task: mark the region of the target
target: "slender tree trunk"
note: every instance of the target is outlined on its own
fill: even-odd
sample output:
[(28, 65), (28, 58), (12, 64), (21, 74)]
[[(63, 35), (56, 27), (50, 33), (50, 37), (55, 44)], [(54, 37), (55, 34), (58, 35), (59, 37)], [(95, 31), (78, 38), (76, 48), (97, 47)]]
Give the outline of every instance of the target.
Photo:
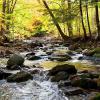
[[(72, 24), (69, 20), (69, 22), (67, 22), (68, 32), (70, 37), (72, 37), (73, 33), (72, 28)], [(70, 15), (71, 7), (71, 0), (68, 0), (68, 9)]]
[(84, 23), (83, 14), (82, 5), (82, 1), (80, 0), (79, 2), (80, 2), (79, 6), (80, 10), (80, 13), (82, 26), (84, 33), (84, 39), (88, 38), (87, 37), (86, 31)]
[(63, 32), (60, 26), (56, 20), (53, 14), (45, 0), (42, 0), (45, 7), (49, 13), (52, 18), (53, 21), (59, 32), (62, 38), (65, 40), (68, 38)]
[(8, 15), (9, 13), (9, 16), (7, 16), (7, 22), (6, 24), (7, 34), (11, 33), (10, 32), (10, 22), (9, 22), (11, 18), (10, 13), (10, 2), (11, 1), (7, 0), (7, 11), (6, 11)]
[(96, 24), (98, 33), (97, 31), (97, 37), (95, 38), (100, 39), (100, 28), (99, 15), (99, 10), (98, 5), (97, 5), (99, 0), (95, 0), (97, 4), (95, 6), (96, 18)]
[(1, 35), (4, 35), (5, 33), (5, 27), (4, 29), (5, 23), (5, 19), (6, 7), (6, 0), (3, 0), (2, 7), (2, 15), (1, 28), (1, 32), (0, 30)]
[(87, 20), (89, 32), (90, 39), (92, 37), (90, 25), (89, 18), (88, 5), (88, 0), (86, 2), (86, 12)]

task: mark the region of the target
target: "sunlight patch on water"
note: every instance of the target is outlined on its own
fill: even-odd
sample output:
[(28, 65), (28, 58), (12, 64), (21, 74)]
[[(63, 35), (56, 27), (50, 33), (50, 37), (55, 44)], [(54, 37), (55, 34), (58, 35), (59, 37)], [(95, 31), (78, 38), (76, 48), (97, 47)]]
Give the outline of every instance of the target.
[(97, 70), (96, 66), (91, 65), (91, 63), (87, 62), (84, 61), (84, 63), (79, 61), (77, 62), (78, 61), (74, 62), (70, 61), (66, 62), (62, 62), (52, 61), (45, 61), (41, 63), (41, 66), (46, 69), (50, 69), (56, 66), (56, 65), (67, 64), (71, 64), (75, 65), (75, 67), (79, 70), (91, 70), (92, 71)]

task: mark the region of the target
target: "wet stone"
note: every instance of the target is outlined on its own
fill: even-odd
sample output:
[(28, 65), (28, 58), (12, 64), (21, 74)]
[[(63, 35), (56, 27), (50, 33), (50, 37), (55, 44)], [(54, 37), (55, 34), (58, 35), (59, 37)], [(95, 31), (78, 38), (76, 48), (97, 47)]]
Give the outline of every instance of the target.
[(67, 73), (68, 74), (76, 74), (77, 72), (77, 71), (74, 65), (65, 64), (59, 65), (58, 65), (50, 70), (49, 71), (48, 75), (52, 75), (50, 76), (55, 75), (59, 72), (63, 71)]
[(62, 89), (66, 96), (67, 95), (74, 95), (83, 94), (85, 92), (80, 88), (78, 87), (74, 88), (76, 87), (72, 87), (68, 88), (62, 88)]
[(54, 82), (58, 82), (62, 80), (67, 80), (69, 76), (66, 72), (62, 71), (60, 72), (59, 72), (54, 76), (51, 78), (51, 81)]
[(26, 81), (30, 79), (33, 79), (33, 77), (30, 73), (22, 71), (20, 72), (19, 72), (8, 77), (7, 78), (7, 82), (22, 82)]
[(71, 81), (67, 80), (65, 81), (61, 81), (58, 83), (58, 87), (61, 88), (62, 87), (71, 86)]
[(72, 58), (70, 56), (66, 57), (55, 56), (51, 56), (51, 57), (48, 58), (53, 61), (53, 60), (60, 61), (66, 61)]
[(38, 60), (42, 58), (38, 56), (37, 56), (30, 56), (26, 59), (31, 60)]
[[(22, 66), (24, 62), (24, 58), (22, 56), (15, 54), (11, 56), (7, 62), (7, 69), (13, 70), (11, 69), (13, 68), (14, 70), (16, 65), (18, 68), (18, 66)], [(12, 67), (12, 66), (13, 66), (14, 67)]]
[(0, 80), (5, 79), (11, 75), (13, 74), (5, 72), (1, 70), (0, 71)]
[(72, 87), (73, 86), (80, 87), (86, 89), (97, 89), (97, 82), (95, 80), (86, 78), (84, 79), (77, 79), (73, 80), (75, 79), (71, 80)]

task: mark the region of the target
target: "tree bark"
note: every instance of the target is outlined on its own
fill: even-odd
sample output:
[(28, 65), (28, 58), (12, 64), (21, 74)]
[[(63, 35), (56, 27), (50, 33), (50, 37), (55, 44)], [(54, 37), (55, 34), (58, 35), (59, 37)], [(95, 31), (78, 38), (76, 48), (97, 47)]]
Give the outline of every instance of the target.
[(79, 0), (79, 4), (80, 12), (81, 20), (82, 26), (84, 33), (84, 39), (88, 38), (87, 37), (86, 31), (84, 23), (83, 14), (82, 6), (82, 2), (83, 1)]
[(96, 2), (95, 9), (96, 15), (95, 13), (96, 17), (96, 22), (97, 30), (97, 34), (96, 38), (99, 39), (100, 39), (100, 28), (99, 15), (99, 10), (98, 5), (97, 5), (99, 0), (95, 0)]
[(46, 1), (44, 0), (42, 0), (43, 3), (45, 7), (49, 13), (53, 21), (59, 32), (61, 36), (64, 40), (68, 39), (68, 38), (63, 32), (60, 26), (56, 20), (55, 17), (49, 7)]
[[(72, 25), (70, 21), (68, 22), (67, 23), (68, 30), (69, 36), (70, 37), (72, 37), (73, 36)], [(71, 0), (68, 0), (68, 9), (70, 15), (71, 7)]]
[(88, 0), (86, 2), (86, 14), (88, 26), (89, 33), (90, 39), (92, 37), (90, 25), (89, 18), (88, 5)]
[(3, 0), (2, 7), (2, 14), (1, 27), (1, 32), (0, 30), (1, 35), (5, 34), (5, 27), (4, 29), (5, 23), (5, 19), (6, 7), (6, 0)]

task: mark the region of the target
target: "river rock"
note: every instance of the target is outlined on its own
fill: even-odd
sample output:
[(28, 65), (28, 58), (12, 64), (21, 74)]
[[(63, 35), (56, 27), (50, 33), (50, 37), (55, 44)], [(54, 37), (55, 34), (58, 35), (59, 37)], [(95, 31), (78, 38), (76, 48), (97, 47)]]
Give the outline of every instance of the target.
[(83, 79), (84, 78), (88, 78), (92, 79), (99, 78), (99, 74), (91, 73), (84, 73), (78, 76)]
[(95, 53), (93, 56), (93, 57), (100, 58), (100, 53)]
[(26, 53), (26, 57), (33, 56), (35, 55), (35, 52), (31, 52), (27, 54)]
[(8, 77), (7, 78), (7, 82), (22, 82), (26, 81), (30, 79), (33, 79), (33, 77), (30, 73), (22, 71), (20, 72), (19, 72)]
[(52, 56), (48, 58), (51, 60), (62, 61), (66, 61), (72, 58), (69, 56), (64, 57), (58, 56)]
[(51, 81), (54, 82), (58, 82), (62, 80), (67, 80), (69, 76), (66, 72), (62, 71), (60, 72), (59, 72), (54, 76), (51, 78)]
[(74, 44), (69, 46), (69, 50), (75, 50), (79, 48), (79, 44), (75, 43), (77, 44)]
[(96, 54), (97, 53), (100, 54), (100, 47), (98, 47), (93, 50)]
[(60, 88), (68, 86), (71, 86), (71, 81), (69, 80), (65, 80), (67, 81), (60, 81), (58, 84), (59, 89)]
[(31, 60), (38, 60), (42, 58), (38, 56), (37, 56), (30, 56), (26, 59)]
[(35, 42), (30, 43), (31, 48), (39, 47), (43, 47), (43, 44), (41, 42), (37, 41)]
[(89, 56), (93, 56), (95, 52), (93, 51), (95, 50), (90, 50), (86, 49), (82, 51), (83, 55)]
[(84, 78), (86, 79), (76, 79), (78, 80), (74, 79), (76, 80), (71, 80), (72, 87), (73, 86), (80, 87), (86, 89), (97, 89), (97, 82), (94, 80), (90, 79), (86, 78), (88, 79)]
[[(22, 56), (15, 54), (11, 56), (7, 62), (7, 69), (13, 70), (14, 69), (18, 69), (19, 67), (17, 66), (22, 66), (24, 62), (24, 58)], [(15, 68), (15, 66), (16, 66), (16, 67)]]
[(77, 71), (74, 65), (64, 64), (60, 65), (58, 65), (53, 68), (49, 71), (49, 75), (55, 75), (59, 72), (63, 71), (69, 74), (76, 74), (77, 72)]
[(100, 100), (100, 93), (97, 94), (97, 95), (90, 99), (91, 100)]
[(13, 75), (11, 73), (7, 73), (1, 70), (0, 71), (0, 80), (5, 79), (11, 75)]
[(77, 87), (78, 88), (72, 87), (69, 89), (64, 87), (63, 89), (62, 87), (62, 89), (66, 96), (67, 95), (74, 95), (83, 94), (84, 92), (81, 88)]

